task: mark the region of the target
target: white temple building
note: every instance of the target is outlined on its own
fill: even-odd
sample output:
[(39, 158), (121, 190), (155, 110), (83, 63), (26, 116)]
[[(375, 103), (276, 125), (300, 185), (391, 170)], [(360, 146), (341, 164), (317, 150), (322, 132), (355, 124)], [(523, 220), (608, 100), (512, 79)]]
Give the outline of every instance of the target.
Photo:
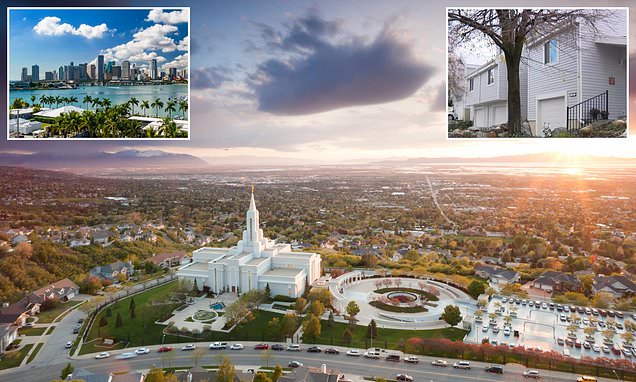
[(247, 228), (243, 231), (243, 236), (236, 246), (229, 248), (218, 248), (204, 247), (193, 251), (192, 262), (178, 269), (177, 274), (179, 280), (185, 279), (192, 281), (196, 280), (198, 287), (208, 286), (212, 292), (218, 293), (223, 291), (238, 292), (245, 292), (252, 289), (258, 289), (263, 290), (269, 284), (272, 296), (277, 295), (283, 295), (291, 297), (299, 297), (304, 291), (307, 282), (310, 286), (320, 275), (320, 265), (321, 259), (319, 254), (304, 252), (292, 252), (290, 244), (281, 244), (264, 237), (263, 232), (259, 225), (259, 213), (255, 205), (254, 195), (252, 190), (250, 205), (246, 215)]

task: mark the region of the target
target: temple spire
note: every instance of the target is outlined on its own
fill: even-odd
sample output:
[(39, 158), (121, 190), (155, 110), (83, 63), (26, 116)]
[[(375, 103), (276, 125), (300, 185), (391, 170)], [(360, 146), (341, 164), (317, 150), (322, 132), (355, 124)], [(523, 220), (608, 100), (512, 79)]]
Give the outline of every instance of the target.
[(250, 203), (249, 210), (253, 211), (256, 210), (254, 196), (254, 187), (252, 184), (251, 189), (251, 198)]

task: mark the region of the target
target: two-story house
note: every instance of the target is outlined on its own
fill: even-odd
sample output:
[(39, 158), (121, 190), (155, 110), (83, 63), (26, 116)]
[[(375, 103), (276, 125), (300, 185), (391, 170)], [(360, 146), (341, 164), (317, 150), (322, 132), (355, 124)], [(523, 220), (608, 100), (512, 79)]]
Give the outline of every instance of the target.
[(526, 44), (528, 68), (527, 80), (528, 84), (528, 119), (535, 135), (543, 137), (545, 128), (552, 130), (559, 128), (576, 129), (596, 119), (614, 119), (626, 116), (627, 108), (627, 19), (624, 11), (616, 11), (612, 16), (592, 23), (580, 17), (559, 25), (555, 25), (551, 31), (538, 33), (528, 39)]
[[(467, 74), (466, 79), (466, 85), (465, 108), (468, 109), (465, 113), (466, 119), (473, 121), (473, 126), (480, 128), (486, 128), (506, 123), (508, 118), (508, 109), (507, 105), (508, 93), (508, 87), (506, 63), (503, 55), (498, 55), (496, 58), (489, 61)], [(521, 65), (520, 72), (521, 94), (521, 109), (522, 119), (526, 119), (527, 115), (527, 65)]]

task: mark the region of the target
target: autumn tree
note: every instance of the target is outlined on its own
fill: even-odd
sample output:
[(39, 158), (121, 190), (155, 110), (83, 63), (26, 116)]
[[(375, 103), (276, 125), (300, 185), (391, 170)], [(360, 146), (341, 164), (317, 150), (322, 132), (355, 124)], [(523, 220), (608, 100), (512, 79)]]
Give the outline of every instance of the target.
[(276, 382), (283, 373), (283, 370), (280, 364), (276, 364), (272, 376), (272, 381)]
[(454, 305), (447, 305), (444, 310), (441, 316), (442, 320), (443, 320), (447, 323), (453, 327), (460, 323), (462, 321), (462, 317), (461, 312), (458, 306)]
[(307, 305), (307, 300), (302, 297), (298, 297), (294, 305), (294, 308), (297, 314), (300, 315), (303, 313)]
[(228, 356), (223, 356), (222, 361), (217, 371), (216, 378), (217, 382), (234, 382), (236, 375), (236, 370), (234, 366), (230, 360)]
[(263, 372), (258, 371), (254, 377), (253, 382), (272, 382), (272, 379), (271, 379)]
[(311, 304), (310, 308), (310, 312), (317, 317), (321, 317), (325, 310), (325, 309), (323, 305), (320, 300), (316, 300)]
[(350, 318), (351, 323), (355, 322), (355, 317), (360, 311), (360, 309), (356, 302), (352, 300), (348, 303), (346, 307), (346, 311)]
[(303, 341), (310, 343), (315, 343), (321, 334), (321, 324), (319, 319), (313, 314), (310, 319), (305, 323), (303, 330)]

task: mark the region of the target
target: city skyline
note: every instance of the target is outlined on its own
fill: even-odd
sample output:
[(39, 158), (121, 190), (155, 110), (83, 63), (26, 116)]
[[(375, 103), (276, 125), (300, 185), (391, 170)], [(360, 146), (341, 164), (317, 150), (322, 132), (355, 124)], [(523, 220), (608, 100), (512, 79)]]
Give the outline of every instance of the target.
[[(188, 13), (187, 9), (127, 9), (123, 10), (103, 9), (64, 10), (60, 9), (24, 9), (14, 8), (9, 11), (10, 27), (9, 32), (10, 52), (9, 56), (10, 68), (9, 77), (11, 81), (22, 80), (22, 68), (38, 65), (41, 80), (43, 73), (57, 71), (60, 66), (67, 65), (72, 61), (76, 63), (96, 64), (99, 54), (105, 55), (105, 62), (112, 61), (122, 62), (127, 60), (141, 68), (150, 66), (150, 61), (155, 58), (165, 67), (187, 68), (189, 58)], [(20, 49), (24, 44), (28, 40), (30, 49)]]

